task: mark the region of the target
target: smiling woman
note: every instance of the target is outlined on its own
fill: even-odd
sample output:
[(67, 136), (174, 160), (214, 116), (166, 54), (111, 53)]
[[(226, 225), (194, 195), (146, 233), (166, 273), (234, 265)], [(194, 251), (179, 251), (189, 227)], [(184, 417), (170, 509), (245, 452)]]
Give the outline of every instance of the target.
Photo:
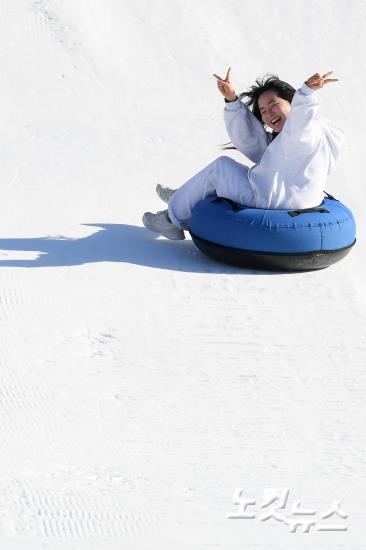
[(340, 155), (344, 135), (342, 130), (318, 118), (319, 100), (315, 92), (325, 84), (338, 80), (328, 78), (331, 71), (321, 76), (318, 72), (304, 82), (297, 90), (274, 74), (256, 81), (249, 91), (236, 95), (229, 68), (224, 79), (215, 74), (218, 90), (225, 98), (224, 118), (228, 134), (234, 146), (255, 164), (250, 168), (227, 156), (220, 156), (176, 190), (158, 186), (157, 191), (160, 197), (168, 203), (168, 209), (155, 214), (148, 212), (143, 215), (144, 226), (171, 239), (185, 239), (184, 230), (190, 229), (190, 221), (195, 205), (210, 195), (216, 195), (250, 207), (262, 209), (307, 209), (321, 205), (327, 175), (333, 171)]

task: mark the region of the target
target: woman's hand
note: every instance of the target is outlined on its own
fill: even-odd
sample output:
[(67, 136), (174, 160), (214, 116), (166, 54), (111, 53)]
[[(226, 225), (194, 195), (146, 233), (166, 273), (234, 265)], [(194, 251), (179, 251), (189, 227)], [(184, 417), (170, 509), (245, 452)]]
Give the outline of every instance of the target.
[(328, 83), (331, 82), (335, 82), (339, 80), (337, 79), (331, 79), (327, 78), (329, 75), (333, 73), (333, 71), (330, 71), (322, 76), (318, 73), (317, 73), (312, 76), (306, 81), (305, 82), (309, 88), (314, 89), (312, 90), (317, 90), (323, 87), (323, 85)]
[(236, 99), (237, 98), (234, 87), (230, 79), (231, 73), (231, 67), (229, 67), (225, 79), (223, 79), (214, 73), (213, 75), (217, 80), (217, 85), (218, 89), (220, 92), (227, 100), (232, 101)]

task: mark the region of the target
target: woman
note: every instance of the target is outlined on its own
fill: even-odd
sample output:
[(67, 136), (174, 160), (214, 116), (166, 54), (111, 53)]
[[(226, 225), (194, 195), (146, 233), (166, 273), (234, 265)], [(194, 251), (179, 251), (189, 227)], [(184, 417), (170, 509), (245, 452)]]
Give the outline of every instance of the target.
[[(327, 84), (339, 79), (329, 78), (333, 70), (321, 76), (318, 72), (308, 79), (298, 90), (273, 75), (261, 82), (257, 79), (252, 89), (237, 96), (231, 80), (231, 67), (223, 79), (216, 75), (218, 89), (225, 98), (224, 117), (227, 131), (234, 146), (255, 164), (250, 168), (226, 156), (220, 156), (176, 190), (158, 186), (157, 191), (160, 197), (168, 203), (168, 209), (155, 213), (146, 212), (143, 217), (145, 227), (170, 239), (177, 240), (185, 239), (184, 230), (188, 229), (192, 210), (197, 203), (209, 195), (225, 197), (244, 205), (266, 209), (300, 209), (314, 207), (322, 202), (326, 176), (332, 172), (339, 157), (344, 138), (343, 131), (329, 122), (322, 121), (317, 118), (319, 100), (315, 92)], [(246, 95), (249, 99), (245, 105), (241, 100)], [(268, 132), (265, 127), (273, 130)], [(248, 105), (253, 105), (252, 111)]]

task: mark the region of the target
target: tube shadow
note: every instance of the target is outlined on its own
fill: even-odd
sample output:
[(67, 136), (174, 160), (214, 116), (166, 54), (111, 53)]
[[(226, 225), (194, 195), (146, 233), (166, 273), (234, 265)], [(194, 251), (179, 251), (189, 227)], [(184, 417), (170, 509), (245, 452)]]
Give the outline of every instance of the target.
[(4, 267), (9, 266), (26, 268), (68, 266), (73, 266), (98, 262), (124, 262), (156, 268), (187, 272), (248, 274), (258, 273), (265, 274), (275, 274), (270, 272), (240, 268), (222, 264), (206, 256), (198, 250), (190, 239), (182, 241), (172, 241), (162, 238), (142, 227), (123, 224), (109, 224), (97, 223), (83, 225), (97, 228), (96, 232), (86, 237), (78, 238), (48, 237), (30, 238), (0, 239), (0, 249), (4, 251), (32, 251), (38, 253), (38, 257), (31, 259), (1, 259), (5, 253), (0, 258), (0, 266)]

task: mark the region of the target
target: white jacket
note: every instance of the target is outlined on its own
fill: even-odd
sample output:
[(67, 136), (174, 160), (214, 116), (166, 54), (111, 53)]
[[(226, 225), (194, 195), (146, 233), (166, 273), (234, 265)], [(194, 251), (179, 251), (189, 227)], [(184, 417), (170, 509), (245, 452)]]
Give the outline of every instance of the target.
[(248, 176), (255, 195), (255, 206), (267, 209), (308, 208), (319, 205), (323, 201), (326, 176), (332, 172), (339, 157), (344, 138), (344, 131), (328, 121), (323, 121), (317, 118), (319, 103), (318, 94), (304, 83), (296, 92), (291, 103), (291, 110), (281, 132), (274, 138), (272, 132), (266, 132), (264, 127), (245, 104), (239, 100), (225, 104), (224, 116), (227, 132), (234, 146), (256, 164), (250, 168)]

